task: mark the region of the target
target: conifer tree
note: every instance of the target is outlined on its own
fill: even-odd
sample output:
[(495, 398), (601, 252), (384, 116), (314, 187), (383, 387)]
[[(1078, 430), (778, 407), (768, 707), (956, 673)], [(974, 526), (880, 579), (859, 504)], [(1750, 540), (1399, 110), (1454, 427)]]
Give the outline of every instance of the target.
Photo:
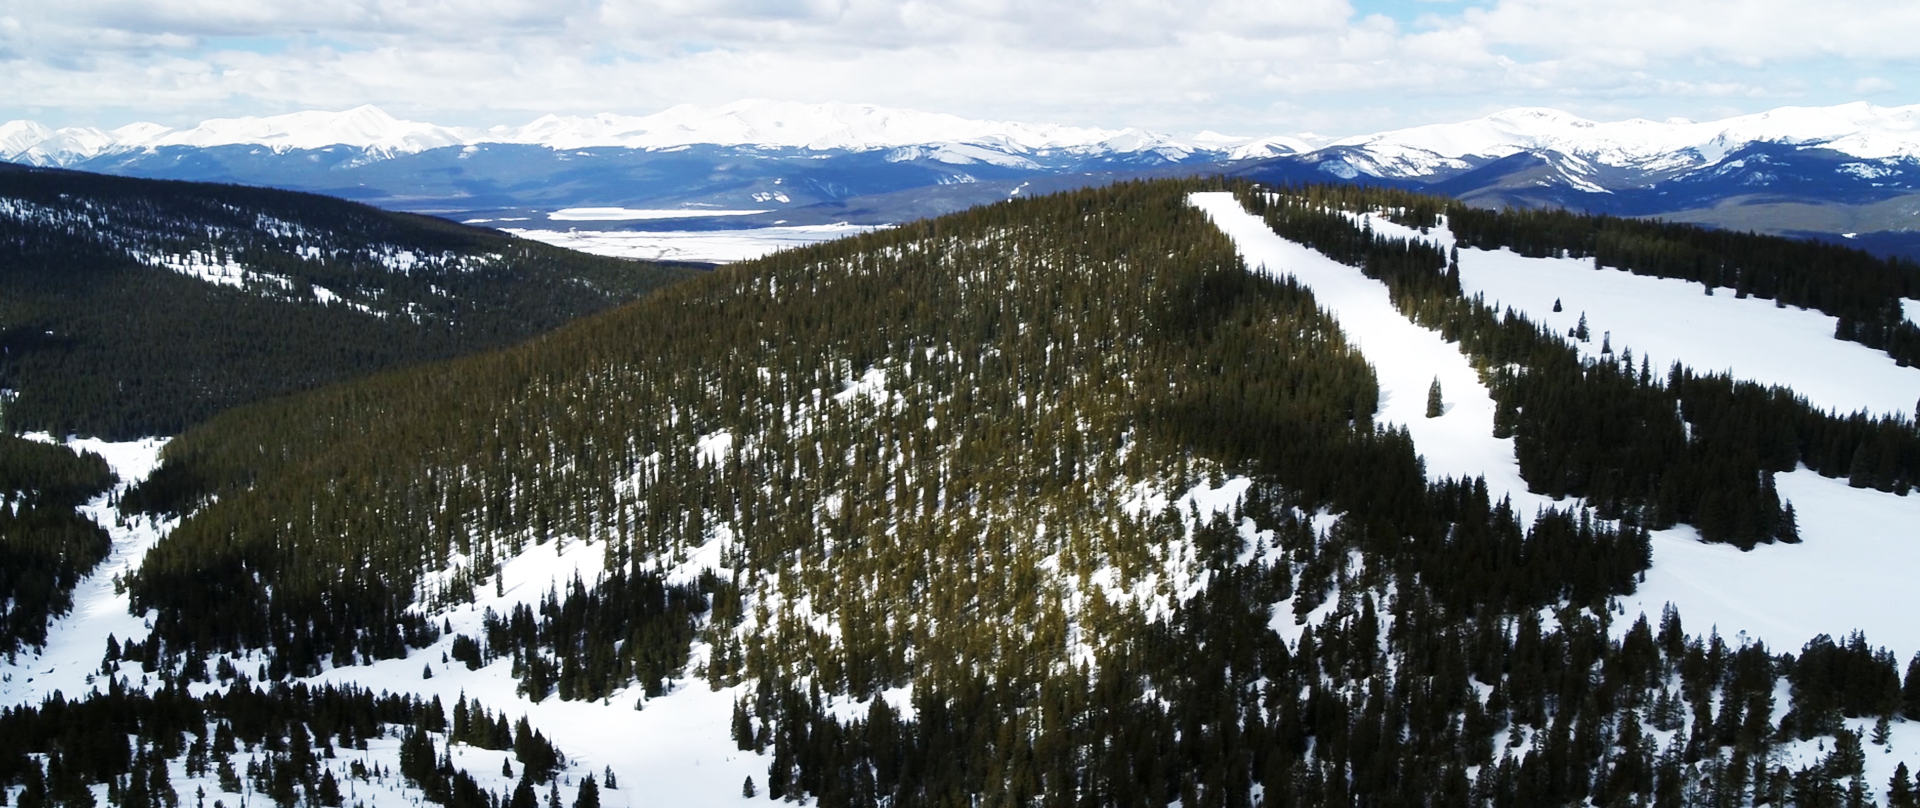
[(1444, 408), (1441, 383), (1437, 376), (1433, 380), (1428, 390), (1425, 413), (1426, 418), (1437, 418), (1443, 414)]

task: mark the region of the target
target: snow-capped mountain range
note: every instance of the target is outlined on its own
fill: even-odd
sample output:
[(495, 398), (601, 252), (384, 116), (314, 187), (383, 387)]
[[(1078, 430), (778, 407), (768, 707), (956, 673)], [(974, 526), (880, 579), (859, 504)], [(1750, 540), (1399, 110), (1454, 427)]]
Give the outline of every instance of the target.
[(653, 115), (543, 116), (520, 127), (460, 128), (397, 119), (375, 106), (363, 106), (337, 113), (309, 111), (277, 116), (211, 119), (187, 130), (140, 122), (108, 131), (84, 126), (54, 130), (32, 121), (13, 121), (0, 126), (0, 158), (40, 166), (68, 166), (105, 155), (175, 146), (202, 148), (242, 145), (266, 146), (278, 152), (347, 146), (384, 158), (450, 146), (485, 144), (537, 145), (553, 149), (607, 148), (665, 150), (697, 145), (856, 151), (921, 147), (902, 156), (932, 156), (956, 163), (1005, 161), (1008, 156), (1039, 153), (1152, 153), (1174, 162), (1198, 153), (1241, 159), (1299, 152), (1308, 146), (1298, 139), (1231, 137), (1208, 133), (1185, 139), (1133, 129), (1116, 130), (1044, 124), (972, 120), (951, 115), (838, 103), (818, 104), (749, 100), (717, 107), (677, 106)]
[(1206, 132), (1183, 138), (1155, 132), (967, 119), (951, 115), (842, 103), (815, 104), (751, 100), (714, 107), (680, 105), (652, 115), (543, 116), (523, 126), (460, 128), (398, 119), (370, 104), (341, 112), (308, 111), (276, 116), (211, 119), (187, 130), (140, 122), (110, 130), (87, 127), (51, 128), (25, 119), (0, 124), (0, 159), (39, 166), (70, 166), (106, 155), (171, 147), (267, 146), (277, 152), (347, 146), (381, 158), (475, 144), (537, 145), (553, 149), (610, 148), (664, 150), (704, 145), (835, 151), (902, 150), (901, 157), (945, 157), (956, 163), (1004, 161), (1010, 155), (1060, 153), (1153, 154), (1174, 163), (1196, 156), (1241, 160), (1323, 151), (1365, 155), (1352, 166), (1372, 176), (1398, 178), (1434, 176), (1472, 168), (1478, 161), (1526, 152), (1555, 152), (1599, 166), (1657, 170), (1711, 166), (1750, 143), (1826, 149), (1866, 160), (1920, 160), (1920, 105), (1881, 108), (1863, 102), (1823, 108), (1789, 107), (1705, 123), (1682, 119), (1597, 122), (1549, 108), (1516, 108), (1471, 121), (1421, 126), (1328, 141), (1285, 136), (1239, 137)]
[[(1221, 171), (1273, 182), (1366, 182), (1435, 191), (1486, 206), (1556, 206), (1634, 216), (1655, 215), (1724, 227), (1852, 240), (1878, 251), (1920, 255), (1920, 104), (1882, 108), (1861, 103), (1821, 108), (1789, 107), (1711, 122), (1630, 120), (1600, 123), (1551, 109), (1517, 108), (1478, 119), (1329, 140), (1308, 136), (1171, 135), (1152, 131), (990, 121), (873, 106), (748, 100), (716, 107), (678, 106), (653, 115), (544, 116), (522, 126), (459, 128), (397, 119), (377, 108), (214, 120), (181, 130), (143, 122), (109, 130), (79, 127), (55, 130), (29, 120), (0, 124), (0, 160), (129, 176), (254, 184), (332, 194), (397, 209), (488, 221), (528, 221), (568, 208), (611, 207), (658, 211), (761, 211), (711, 225), (730, 228), (836, 223), (884, 224), (944, 213), (1021, 193), (1042, 193), (1144, 175)], [(568, 230), (681, 227), (617, 222), (567, 225)]]
[(1785, 107), (1767, 112), (1702, 123), (1677, 118), (1661, 122), (1638, 119), (1602, 123), (1546, 108), (1517, 108), (1461, 123), (1431, 125), (1336, 140), (1327, 148), (1363, 152), (1374, 160), (1367, 172), (1381, 177), (1418, 177), (1471, 168), (1475, 158), (1500, 158), (1523, 152), (1553, 152), (1603, 167), (1667, 170), (1713, 165), (1746, 146), (1758, 143), (1825, 149), (1864, 159), (1920, 159), (1920, 106), (1884, 107), (1855, 103), (1825, 108)]

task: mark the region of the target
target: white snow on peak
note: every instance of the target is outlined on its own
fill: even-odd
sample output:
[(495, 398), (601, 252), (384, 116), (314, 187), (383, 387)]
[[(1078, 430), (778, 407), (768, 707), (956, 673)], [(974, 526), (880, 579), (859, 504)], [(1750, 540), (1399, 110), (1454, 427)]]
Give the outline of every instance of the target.
[(603, 147), (663, 150), (699, 145), (818, 150), (893, 150), (892, 159), (928, 159), (959, 165), (981, 163), (1029, 167), (1022, 155), (1052, 153), (1154, 154), (1177, 161), (1198, 152), (1244, 157), (1261, 157), (1304, 151), (1306, 143), (1287, 137), (1232, 137), (1210, 132), (1188, 139), (1138, 129), (1112, 129), (969, 119), (952, 115), (857, 104), (745, 100), (714, 107), (679, 105), (652, 115), (542, 116), (522, 126), (463, 129), (398, 119), (374, 106), (363, 106), (341, 112), (307, 111), (275, 116), (213, 119), (181, 131), (153, 123), (135, 123), (110, 131), (88, 128), (52, 129), (28, 120), (0, 124), (0, 159), (43, 165), (70, 165), (103, 154), (171, 146), (259, 145), (278, 151), (348, 146), (386, 157), (447, 146), (491, 143), (537, 145), (558, 150)]
[(459, 131), (431, 124), (399, 120), (374, 106), (366, 105), (342, 112), (306, 111), (270, 117), (246, 117), (208, 120), (191, 129), (180, 131), (157, 131), (148, 129), (146, 136), (126, 145), (137, 147), (181, 146), (262, 145), (277, 150), (313, 149), (342, 145), (391, 153), (407, 153), (469, 142)]
[[(1136, 134), (1131, 130), (1118, 131), (1058, 125), (976, 120), (951, 115), (846, 103), (811, 104), (753, 99), (712, 107), (680, 105), (650, 116), (597, 115), (582, 117), (544, 116), (523, 127), (496, 127), (477, 137), (475, 141), (536, 144), (556, 148), (612, 147), (658, 149), (695, 145), (750, 146), (820, 150), (840, 149), (861, 151), (942, 144), (977, 144), (1000, 152), (1023, 153), (1095, 148), (1115, 138)], [(1145, 135), (1141, 147), (1152, 148), (1178, 143), (1163, 135)]]
[(1884, 108), (1860, 102), (1830, 107), (1784, 107), (1766, 112), (1701, 123), (1675, 118), (1662, 122), (1638, 119), (1602, 123), (1546, 108), (1516, 108), (1471, 121), (1422, 126), (1342, 139), (1332, 145), (1361, 150), (1371, 157), (1372, 166), (1355, 163), (1362, 171), (1422, 175), (1442, 168), (1459, 167), (1461, 158), (1499, 158), (1522, 152), (1556, 152), (1605, 166), (1661, 169), (1712, 165), (1731, 152), (1754, 143), (1772, 143), (1801, 148), (1823, 147), (1861, 158), (1920, 158), (1920, 105)]
[(1756, 142), (1835, 150), (1861, 159), (1920, 159), (1920, 106), (1880, 107), (1861, 102), (1829, 107), (1788, 107), (1706, 123), (1680, 119), (1597, 122), (1551, 108), (1515, 108), (1465, 122), (1429, 125), (1327, 141), (1315, 136), (1238, 137), (1208, 131), (1184, 138), (1148, 131), (983, 120), (863, 104), (790, 102), (753, 99), (716, 106), (679, 105), (652, 115), (543, 116), (524, 125), (465, 130), (398, 119), (371, 105), (339, 112), (307, 111), (275, 116), (214, 119), (182, 131), (143, 122), (108, 131), (83, 126), (54, 130), (29, 120), (0, 124), (0, 159), (39, 165), (71, 165), (98, 155), (166, 146), (258, 145), (280, 150), (349, 146), (383, 157), (447, 146), (489, 143), (537, 145), (559, 150), (604, 147), (662, 150), (701, 145), (817, 150), (888, 151), (890, 159), (926, 159), (958, 165), (983, 163), (1023, 167), (1026, 154), (1152, 155), (1179, 161), (1197, 154), (1225, 159), (1257, 159), (1338, 147), (1328, 158), (1344, 164), (1332, 169), (1386, 176), (1421, 176), (1473, 167), (1475, 161), (1527, 152), (1560, 154), (1597, 166), (1663, 171), (1714, 165), (1731, 152)]

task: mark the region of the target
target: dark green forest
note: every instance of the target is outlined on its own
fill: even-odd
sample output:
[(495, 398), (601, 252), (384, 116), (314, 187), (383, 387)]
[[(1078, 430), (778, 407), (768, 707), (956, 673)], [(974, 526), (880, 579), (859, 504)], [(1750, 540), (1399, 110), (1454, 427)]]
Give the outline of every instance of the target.
[[(1530, 214), (1464, 214), (1449, 201), (1366, 188), (1262, 188), (1198, 180), (1124, 184), (1004, 203), (726, 267), (498, 351), (407, 368), (218, 413), (167, 445), (162, 469), (120, 500), (125, 512), (185, 516), (128, 583), (136, 610), (155, 609), (152, 636), (117, 653), (168, 684), (205, 679), (209, 656), (258, 650), (264, 693), (299, 693), (292, 679), (405, 654), (445, 637), (431, 614), (502, 587), (501, 564), (534, 545), (587, 543), (602, 567), (450, 639), (451, 661), (508, 665), (527, 699), (599, 700), (626, 686), (652, 697), (679, 676), (743, 689), (731, 722), (736, 745), (768, 755), (755, 794), (832, 806), (1212, 806), (1914, 805), (1912, 774), (1867, 783), (1863, 761), (1887, 743), (1844, 722), (1920, 720), (1920, 658), (1905, 668), (1863, 636), (1815, 637), (1796, 649), (1732, 643), (1670, 611), (1653, 621), (1616, 611), (1651, 563), (1649, 531), (1684, 522), (1734, 546), (1797, 540), (1796, 518), (1771, 477), (1800, 465), (1895, 495), (1911, 489), (1920, 445), (1912, 420), (1818, 411), (1790, 392), (1612, 355), (1583, 360), (1568, 337), (1461, 296), (1454, 258), (1422, 243), (1382, 238), (1339, 212), (1382, 211), (1412, 225), (1477, 227), (1474, 245), (1524, 247), (1562, 221)], [(1381, 394), (1367, 363), (1305, 287), (1247, 272), (1231, 243), (1187, 202), (1194, 190), (1231, 190), (1282, 233), (1386, 282), (1406, 316), (1446, 335), (1481, 366), (1530, 488), (1576, 502), (1537, 514), (1520, 514), (1479, 479), (1428, 479), (1406, 430), (1372, 420)], [(458, 706), (442, 726), (417, 704), (382, 721), (405, 730), (416, 779), (438, 803), (470, 805), (456, 773), (430, 766), (436, 743), (517, 744), (502, 716)], [(1796, 269), (1789, 286), (1848, 307), (1865, 298)], [(1246, 492), (1224, 511), (1181, 504), (1180, 495), (1238, 482)], [(1654, 227), (1636, 255), (1708, 244)], [(1831, 277), (1868, 288), (1902, 266), (1861, 264)], [(834, 698), (866, 702), (860, 719), (835, 718)], [(65, 742), (38, 734), (18, 748), (45, 755)], [(720, 559), (696, 578), (672, 574), (708, 553)], [(1821, 750), (1809, 763), (1785, 755), (1809, 740)], [(910, 711), (878, 696), (904, 686)], [(1727, 256), (1771, 254), (1742, 241)], [(520, 789), (485, 800), (519, 806)]]
[[(511, 344), (580, 316), (632, 300), (697, 270), (590, 256), (428, 217), (390, 212), (322, 196), (239, 186), (144, 180), (0, 164), (0, 388), (15, 393), (0, 409), (0, 426), (11, 433), (31, 430), (119, 439), (174, 434), (232, 407), (397, 367)], [(252, 273), (222, 286), (152, 265), (194, 261)]]

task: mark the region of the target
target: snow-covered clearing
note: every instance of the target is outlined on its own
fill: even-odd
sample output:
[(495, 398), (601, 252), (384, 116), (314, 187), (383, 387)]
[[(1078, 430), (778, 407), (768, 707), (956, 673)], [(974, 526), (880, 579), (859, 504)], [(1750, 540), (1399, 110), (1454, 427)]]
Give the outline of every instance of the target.
[[(1901, 497), (1862, 488), (1803, 469), (1776, 477), (1780, 496), (1794, 505), (1803, 544), (1765, 545), (1745, 553), (1729, 545), (1703, 544), (1690, 526), (1653, 533), (1653, 564), (1637, 593), (1623, 601), (1626, 617), (1615, 624), (1623, 632), (1640, 612), (1656, 622), (1665, 604), (1674, 603), (1690, 633), (1716, 629), (1728, 641), (1761, 640), (1774, 650), (1794, 652), (1820, 632), (1840, 639), (1857, 629), (1904, 660), (1920, 650), (1920, 588), (1911, 586), (1911, 571), (1920, 561), (1920, 496)], [(1459, 252), (1464, 287), (1556, 327), (1571, 328), (1585, 305), (1594, 339), (1582, 349), (1598, 353), (1602, 323), (1626, 324), (1613, 332), (1613, 349), (1642, 351), (1641, 337), (1655, 346), (1656, 362), (1679, 358), (1700, 369), (1700, 355), (1729, 357), (1739, 376), (1781, 383), (1807, 382), (1862, 407), (1875, 398), (1914, 400), (1899, 384), (1920, 380), (1920, 370), (1899, 368), (1882, 353), (1832, 339), (1832, 318), (1759, 300), (1703, 295), (1697, 285), (1592, 269), (1590, 262), (1525, 257), (1470, 249)], [(1357, 346), (1390, 345), (1394, 350), (1368, 352), (1387, 395), (1379, 417), (1408, 425), (1431, 475), (1486, 474), (1493, 491), (1523, 490), (1509, 441), (1491, 441), (1491, 402), (1482, 386), (1457, 384), (1451, 374), (1471, 371), (1457, 351), (1389, 308), (1384, 285), (1302, 246), (1280, 238), (1227, 194), (1196, 194), (1194, 200), (1234, 239), (1249, 266), (1296, 277), (1334, 317)], [(1422, 419), (1425, 382), (1413, 369), (1437, 367), (1451, 409), (1439, 419)], [(1741, 341), (1772, 328), (1790, 333), (1796, 344), (1773, 353)], [(1370, 216), (1377, 233), (1426, 237), (1451, 247), (1451, 234), (1439, 227), (1426, 236)], [(1455, 419), (1465, 404), (1486, 408), (1484, 418)], [(1550, 312), (1555, 298), (1563, 299), (1563, 313)]]
[[(564, 590), (577, 574), (590, 585), (604, 563), (604, 544), (557, 540), (533, 546), (503, 565), (501, 594), (484, 587), (474, 602), (433, 614), (434, 622), (445, 620), (454, 629), (433, 646), (413, 651), (407, 658), (329, 670), (309, 682), (353, 684), (379, 691), (410, 692), (451, 705), (463, 695), (516, 720), (523, 714), (569, 758), (575, 783), (581, 775), (612, 770), (622, 788), (600, 792), (603, 806), (737, 806), (743, 781), (750, 775), (764, 791), (769, 759), (754, 752), (738, 750), (730, 736), (732, 711), (736, 700), (752, 693), (748, 685), (713, 691), (704, 679), (690, 675), (704, 661), (708, 648), (696, 642), (685, 674), (662, 696), (644, 700), (644, 687), (632, 686), (601, 702), (565, 701), (551, 696), (536, 704), (518, 693), (508, 657), (475, 670), (445, 660), (455, 635), (481, 636), (485, 609), (504, 614), (517, 603), (537, 603), (550, 589)], [(687, 562), (667, 571), (670, 580), (686, 579), (718, 564), (723, 537), (693, 551)], [(563, 786), (562, 795), (571, 800), (572, 788)], [(423, 678), (423, 668), (431, 668), (433, 678)]]
[(1729, 545), (1700, 543), (1690, 526), (1652, 534), (1654, 563), (1636, 594), (1622, 600), (1627, 614), (1620, 627), (1628, 627), (1636, 613), (1645, 613), (1656, 626), (1665, 603), (1675, 604), (1689, 632), (1705, 634), (1712, 627), (1731, 643), (1743, 638), (1764, 641), (1772, 650), (1797, 653), (1814, 636), (1825, 632), (1839, 641), (1856, 629), (1863, 631), (1871, 644), (1890, 648), (1903, 665), (1920, 647), (1920, 587), (1913, 586), (1913, 571), (1920, 562), (1920, 496), (1900, 497), (1868, 489), (1853, 489), (1842, 479), (1829, 479), (1805, 469), (1776, 477), (1780, 497), (1793, 503), (1803, 543), (1762, 545), (1747, 553)]
[[(1493, 497), (1509, 497), (1524, 523), (1541, 508), (1567, 505), (1529, 492), (1519, 473), (1512, 440), (1492, 437), (1495, 403), (1468, 358), (1434, 331), (1417, 326), (1394, 309), (1386, 285), (1304, 246), (1279, 237), (1259, 217), (1245, 211), (1230, 192), (1196, 193), (1190, 199), (1233, 240), (1248, 268), (1277, 277), (1291, 277), (1312, 292), (1318, 304), (1336, 319), (1349, 342), (1364, 352), (1373, 367), (1382, 393), (1377, 421), (1406, 427), (1424, 461), (1429, 478), (1484, 476)], [(1442, 416), (1425, 418), (1428, 389), (1436, 378), (1441, 382), (1444, 405)]]
[[(73, 611), (50, 624), (46, 648), (23, 653), (13, 661), (0, 660), (0, 706), (37, 705), (56, 690), (71, 698), (95, 689), (105, 690), (106, 681), (94, 675), (101, 665), (108, 637), (145, 639), (151, 628), (143, 617), (129, 615), (129, 597), (116, 589), (116, 580), (137, 568), (147, 552), (175, 524), (139, 517), (122, 520), (112, 497), (148, 476), (157, 465), (164, 438), (117, 444), (82, 438), (64, 443), (74, 449), (99, 453), (121, 480), (114, 490), (81, 507), (82, 512), (107, 529), (112, 539), (111, 555), (75, 586)], [(42, 433), (25, 436), (48, 443), (61, 443)]]
[[(1596, 269), (1591, 259), (1528, 258), (1506, 250), (1460, 249), (1461, 288), (1466, 295), (1483, 295), (1490, 306), (1513, 309), (1534, 322), (1566, 335), (1585, 316), (1591, 340), (1576, 345), (1586, 357), (1598, 356), (1606, 343), (1617, 353), (1630, 347), (1636, 357), (1647, 357), (1657, 374), (1679, 359), (1697, 372), (1729, 372), (1735, 378), (1792, 388), (1817, 407), (1845, 414), (1864, 409), (1874, 413), (1913, 413), (1920, 398), (1920, 368), (1901, 368), (1884, 352), (1834, 338), (1837, 319), (1815, 310), (1776, 306), (1772, 300), (1736, 297), (1734, 290), (1722, 287), (1709, 296), (1701, 284), (1634, 274), (1620, 269)], [(1455, 239), (1443, 225), (1423, 234), (1373, 215), (1367, 221), (1380, 234), (1425, 239), (1450, 249)], [(1910, 318), (1920, 302), (1904, 301)], [(1552, 311), (1557, 300), (1563, 311)]]
[[(673, 805), (678, 806), (736, 805), (746, 776), (764, 789), (767, 760), (755, 753), (738, 751), (730, 736), (730, 717), (740, 688), (712, 691), (704, 680), (691, 675), (705, 657), (705, 646), (696, 645), (685, 675), (663, 696), (642, 701), (643, 688), (633, 687), (604, 702), (565, 702), (551, 696), (537, 705), (517, 693), (509, 658), (470, 672), (460, 662), (443, 662), (456, 633), (478, 636), (486, 607), (503, 613), (519, 602), (535, 603), (551, 589), (564, 589), (576, 575), (590, 583), (603, 567), (603, 544), (556, 540), (532, 546), (503, 566), (499, 596), (487, 587), (475, 602), (432, 615), (455, 629), (430, 648), (414, 650), (407, 658), (329, 670), (309, 682), (354, 685), (372, 690), (440, 697), (449, 708), (463, 695), (515, 720), (523, 714), (571, 760), (560, 793), (569, 803), (581, 777), (611, 768), (621, 788), (601, 790), (603, 806)], [(47, 648), (0, 663), (0, 706), (37, 705), (57, 691), (69, 698), (107, 687), (108, 679), (99, 675), (107, 637), (144, 640), (150, 632), (149, 617), (130, 615), (128, 595), (115, 589), (115, 580), (137, 569), (148, 550), (178, 522), (129, 519), (123, 525), (109, 495), (86, 504), (83, 511), (108, 528), (114, 545), (110, 556), (75, 588), (73, 612), (52, 622)], [(346, 776), (346, 766), (355, 759), (397, 770), (398, 738), (371, 739), (368, 751), (342, 750), (340, 759), (323, 761), (334, 768), (349, 802), (378, 806), (418, 803), (418, 793), (389, 781), (362, 782)], [(65, 445), (101, 454), (121, 479), (115, 494), (145, 478), (157, 465), (163, 438), (127, 443), (73, 440)], [(499, 775), (507, 754), (458, 745), (453, 758), (487, 789), (509, 791), (515, 781)], [(719, 563), (722, 537), (690, 553), (687, 561), (666, 571), (670, 579), (680, 583)], [(223, 796), (213, 777), (189, 777), (178, 759), (169, 771), (175, 788), (187, 800), (203, 786), (211, 799)], [(121, 664), (121, 676), (132, 688), (143, 686), (138, 663)], [(249, 671), (258, 658), (247, 658), (241, 668)], [(46, 434), (27, 436), (59, 444)], [(433, 678), (423, 679), (423, 668), (432, 668)]]
[(710, 231), (620, 231), (508, 229), (514, 235), (592, 254), (625, 258), (713, 263), (727, 263), (754, 259), (780, 250), (808, 246), (870, 231), (877, 227), (842, 223), (829, 225), (789, 226)]

